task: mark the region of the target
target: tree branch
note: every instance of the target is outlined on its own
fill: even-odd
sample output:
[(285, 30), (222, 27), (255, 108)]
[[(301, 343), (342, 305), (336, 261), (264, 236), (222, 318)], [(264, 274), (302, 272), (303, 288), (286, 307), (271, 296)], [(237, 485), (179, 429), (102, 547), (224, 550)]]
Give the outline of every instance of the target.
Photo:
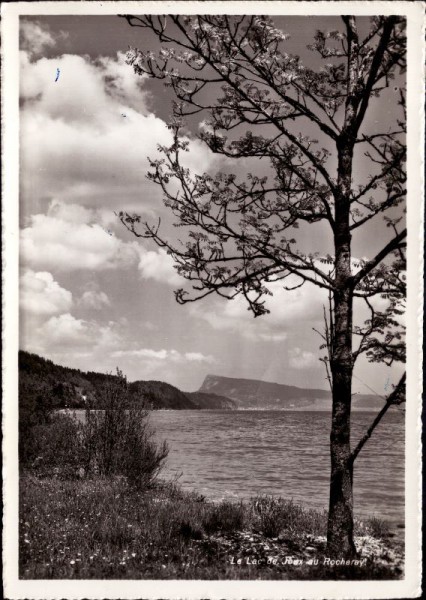
[(390, 253), (398, 248), (402, 240), (406, 239), (407, 232), (406, 228), (397, 235), (370, 261), (355, 275), (350, 278), (351, 284), (353, 289), (358, 285), (363, 278), (367, 275)]
[(400, 380), (395, 388), (387, 398), (384, 405), (375, 418), (352, 452), (350, 459), (353, 464), (364, 446), (390, 407), (390, 406), (400, 404), (405, 401), (405, 387), (406, 375), (405, 373), (401, 376)]
[(368, 78), (364, 89), (362, 93), (362, 98), (360, 107), (356, 119), (356, 131), (358, 131), (363, 121), (368, 105), (373, 87), (376, 82), (376, 78), (382, 63), (383, 57), (389, 42), (393, 27), (397, 21), (397, 17), (391, 16), (384, 20), (383, 32), (378, 45), (371, 64)]

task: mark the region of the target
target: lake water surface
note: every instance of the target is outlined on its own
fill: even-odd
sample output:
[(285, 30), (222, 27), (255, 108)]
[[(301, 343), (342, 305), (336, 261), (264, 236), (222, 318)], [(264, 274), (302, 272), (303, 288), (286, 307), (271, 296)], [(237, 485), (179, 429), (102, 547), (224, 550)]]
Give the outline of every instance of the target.
[[(329, 447), (330, 414), (326, 412), (191, 410), (150, 411), (149, 418), (157, 439), (167, 441), (170, 449), (166, 467), (161, 475), (169, 479), (178, 476), (180, 485), (187, 490), (194, 490), (213, 500), (228, 499), (232, 500), (247, 499), (260, 494), (279, 496), (299, 502), (310, 508), (325, 509), (328, 504), (330, 464)], [(404, 523), (404, 414), (396, 409), (388, 412), (358, 457), (354, 473), (354, 504), (355, 516), (362, 517), (375, 515), (398, 524)], [(356, 443), (374, 418), (374, 413), (354, 412), (352, 418), (352, 445)], [(85, 411), (75, 411), (83, 420)]]
[[(246, 411), (180, 411), (151, 411), (150, 420), (158, 438), (167, 440), (170, 448), (165, 474), (170, 477), (180, 473), (179, 483), (186, 489), (197, 491), (212, 499), (247, 499), (258, 494), (277, 495), (300, 502), (312, 508), (327, 508), (329, 477), (329, 440), (330, 414), (325, 412)], [(387, 414), (361, 452), (355, 464), (354, 481), (354, 500), (355, 514), (359, 517), (375, 515), (399, 523), (404, 523), (404, 415), (396, 410)], [(352, 438), (353, 446), (374, 418), (374, 413), (355, 412), (352, 418)]]

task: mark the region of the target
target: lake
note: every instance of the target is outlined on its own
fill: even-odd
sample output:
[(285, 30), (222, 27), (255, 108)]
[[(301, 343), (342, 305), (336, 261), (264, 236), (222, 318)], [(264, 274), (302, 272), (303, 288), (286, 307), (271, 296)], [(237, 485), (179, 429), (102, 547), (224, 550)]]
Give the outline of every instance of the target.
[[(260, 493), (291, 498), (312, 508), (328, 508), (329, 480), (329, 438), (330, 414), (325, 412), (252, 411), (220, 411), (151, 411), (150, 420), (158, 438), (167, 440), (170, 448), (167, 468), (163, 473), (170, 477), (181, 473), (179, 481), (183, 488), (197, 491), (212, 499), (247, 499)], [(386, 415), (360, 454), (355, 464), (354, 481), (354, 501), (355, 515), (359, 517), (376, 515), (399, 523), (404, 523), (404, 414), (394, 409)], [(352, 439), (354, 444), (372, 421), (375, 413), (355, 412), (352, 418)]]
[[(328, 507), (329, 465), (329, 440), (330, 414), (326, 412), (191, 410), (150, 411), (150, 422), (159, 440), (167, 440), (170, 450), (163, 476), (170, 478), (179, 476), (179, 482), (184, 489), (196, 491), (213, 500), (228, 499), (232, 500), (247, 499), (259, 494), (279, 496), (299, 502), (310, 508), (323, 509)], [(360, 454), (355, 464), (354, 481), (354, 504), (355, 516), (362, 517), (375, 515), (398, 524), (404, 522), (404, 414), (395, 409), (388, 412)], [(374, 412), (354, 412), (352, 418), (352, 438), (353, 446), (374, 418)], [(85, 411), (76, 411), (82, 419)]]

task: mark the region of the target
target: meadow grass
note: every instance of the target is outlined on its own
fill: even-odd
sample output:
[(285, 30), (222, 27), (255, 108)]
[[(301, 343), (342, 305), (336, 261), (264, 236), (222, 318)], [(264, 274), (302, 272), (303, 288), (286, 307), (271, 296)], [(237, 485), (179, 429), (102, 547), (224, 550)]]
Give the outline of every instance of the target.
[[(320, 565), (281, 564), (267, 565), (266, 557), (285, 547), (284, 553), (298, 556), (316, 537), (323, 540), (326, 530), (326, 514), (304, 508), (290, 501), (267, 497), (258, 497), (247, 503), (210, 503), (198, 494), (184, 492), (175, 484), (159, 482), (155, 487), (141, 492), (127, 485), (123, 477), (96, 478), (70, 481), (51, 478), (38, 478), (28, 473), (20, 478), (20, 577), (27, 579), (104, 579), (279, 579), (394, 578), (401, 575), (389, 566), (372, 562), (362, 568), (357, 567), (328, 569)], [(385, 534), (386, 528), (376, 521), (357, 524), (357, 535)], [(324, 549), (319, 541), (314, 549), (320, 559)], [(241, 557), (241, 564), (235, 564), (236, 557)]]

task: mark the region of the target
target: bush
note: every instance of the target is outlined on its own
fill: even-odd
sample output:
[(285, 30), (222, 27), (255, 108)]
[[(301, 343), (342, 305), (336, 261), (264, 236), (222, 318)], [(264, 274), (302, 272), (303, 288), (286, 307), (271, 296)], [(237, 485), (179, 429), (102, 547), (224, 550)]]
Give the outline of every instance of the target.
[(244, 512), (244, 507), (242, 503), (234, 503), (225, 501), (217, 505), (214, 505), (203, 521), (203, 527), (207, 534), (214, 533), (218, 531), (229, 533), (235, 531), (243, 529), (245, 520)]
[(267, 537), (277, 537), (283, 528), (284, 522), (283, 508), (278, 499), (267, 496), (257, 498), (253, 502), (253, 510), (255, 515), (255, 519), (258, 523), (258, 530)]
[(104, 410), (86, 410), (85, 422), (81, 422), (71, 413), (52, 413), (41, 423), (35, 422), (28, 428), (31, 434), (31, 452), (26, 453), (25, 467), (44, 477), (55, 476), (63, 479), (67, 479), (89, 475), (114, 476), (123, 476), (130, 485), (140, 490), (152, 486), (161, 470), (168, 453), (168, 448), (165, 442), (158, 444), (153, 438), (153, 433), (148, 424), (148, 412), (141, 408), (129, 409), (128, 385), (126, 379), (121, 372), (117, 370), (117, 376), (107, 378), (100, 395)]
[(86, 410), (86, 421), (83, 427), (83, 442), (85, 449), (86, 463), (85, 467), (90, 472), (98, 473), (105, 476), (118, 475), (125, 476), (129, 484), (138, 489), (147, 488), (153, 484), (162, 468), (168, 453), (167, 443), (157, 444), (153, 438), (153, 434), (147, 422), (148, 412), (142, 408), (136, 408), (128, 409), (129, 403), (129, 393), (127, 381), (121, 371), (117, 370), (117, 377), (109, 378), (104, 385), (101, 394), (101, 404), (105, 410), (94, 411)]
[(32, 429), (34, 459), (28, 467), (39, 475), (64, 477), (68, 478), (81, 475), (79, 471), (84, 460), (84, 449), (82, 443), (82, 426), (75, 417), (68, 414), (57, 413), (51, 415), (46, 423), (34, 425)]
[(39, 454), (38, 441), (36, 433), (36, 427), (48, 424), (50, 413), (50, 399), (48, 389), (40, 379), (34, 378), (30, 378), (24, 373), (20, 373), (19, 378), (19, 458), (20, 464), (24, 467), (30, 467)]
[(391, 530), (390, 523), (378, 517), (371, 517), (367, 523), (367, 527), (371, 535), (376, 538), (380, 539), (384, 539), (390, 536)]
[(326, 514), (313, 510), (306, 509), (290, 500), (268, 496), (260, 496), (252, 499), (253, 527), (267, 537), (276, 538), (285, 531), (292, 536), (297, 536), (302, 534), (311, 533), (317, 535), (324, 535), (326, 532)]

